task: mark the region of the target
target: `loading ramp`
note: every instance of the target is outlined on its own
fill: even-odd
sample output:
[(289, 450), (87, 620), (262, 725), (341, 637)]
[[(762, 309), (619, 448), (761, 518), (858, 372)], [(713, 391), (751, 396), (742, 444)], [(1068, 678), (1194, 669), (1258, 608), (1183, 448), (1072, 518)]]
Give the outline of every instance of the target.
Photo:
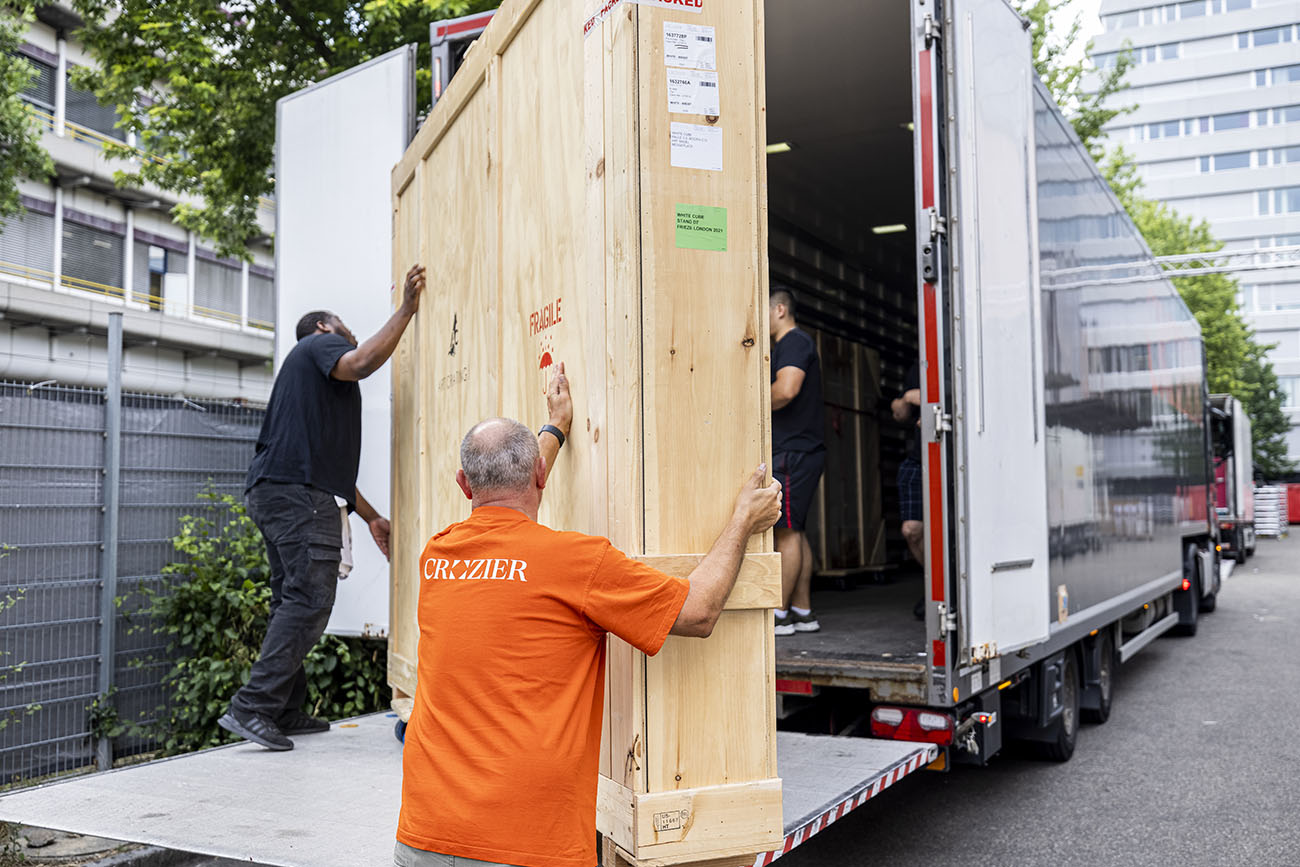
[[(390, 864), (400, 799), (401, 745), (393, 735), (394, 715), (380, 713), (338, 723), (328, 734), (299, 737), (292, 752), (273, 754), (246, 742), (56, 782), (0, 796), (0, 820), (279, 867), (353, 867)], [(927, 744), (783, 733), (778, 734), (778, 765), (784, 784), (785, 844), (780, 851), (759, 855), (755, 863), (766, 865), (937, 756), (937, 748)]]

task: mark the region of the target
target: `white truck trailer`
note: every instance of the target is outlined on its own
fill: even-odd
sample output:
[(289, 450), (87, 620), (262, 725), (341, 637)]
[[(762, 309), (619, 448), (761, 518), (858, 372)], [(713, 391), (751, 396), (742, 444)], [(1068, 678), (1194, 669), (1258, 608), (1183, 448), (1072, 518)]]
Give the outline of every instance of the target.
[(1210, 399), (1215, 487), (1215, 501), (1222, 552), (1240, 564), (1255, 552), (1256, 543), (1253, 467), (1253, 446), (1251, 422), (1241, 402), (1230, 395), (1212, 395)]
[[(784, 789), (785, 845), (755, 858), (766, 865), (919, 767), (988, 761), (1011, 737), (1038, 743), (1052, 759), (1070, 758), (1081, 718), (1107, 718), (1118, 665), (1170, 629), (1191, 633), (1219, 590), (1204, 360), (1199, 328), (1033, 71), (1025, 22), (1001, 0), (921, 0), (864, 7), (855, 0), (768, 0), (766, 5), (769, 255), (772, 276), (795, 288), (802, 322), (878, 350), (885, 384), (900, 392), (906, 367), (919, 361), (926, 563), (915, 580), (814, 597), (823, 631), (778, 639), (775, 662), (781, 699), (778, 766)], [(357, 719), (275, 761), (283, 774), (263, 774), (268, 757), (246, 744), (22, 792), (0, 798), (1, 818), (279, 865), (325, 867), (386, 862), (396, 818), (400, 746), (390, 735), (393, 718)], [(910, 431), (900, 426), (883, 438), (877, 476), (897, 520), (892, 477)], [(912, 617), (916, 598), (924, 597), (924, 620)]]

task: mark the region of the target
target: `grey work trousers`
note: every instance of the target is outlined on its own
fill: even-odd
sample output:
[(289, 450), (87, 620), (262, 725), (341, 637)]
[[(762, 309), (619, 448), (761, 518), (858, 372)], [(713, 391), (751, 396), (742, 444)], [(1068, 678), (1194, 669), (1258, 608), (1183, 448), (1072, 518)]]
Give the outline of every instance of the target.
[(399, 841), (395, 844), (394, 857), (394, 867), (513, 867), (513, 865), (496, 862), (488, 862), (413, 848)]
[(300, 709), (307, 695), (307, 678), (302, 662), (323, 633), (335, 601), (341, 553), (341, 513), (332, 494), (308, 486), (261, 481), (247, 493), (248, 513), (266, 540), (272, 595), (267, 633), (248, 681), (232, 698), (232, 707), (246, 713), (261, 713), (275, 721), (288, 712)]

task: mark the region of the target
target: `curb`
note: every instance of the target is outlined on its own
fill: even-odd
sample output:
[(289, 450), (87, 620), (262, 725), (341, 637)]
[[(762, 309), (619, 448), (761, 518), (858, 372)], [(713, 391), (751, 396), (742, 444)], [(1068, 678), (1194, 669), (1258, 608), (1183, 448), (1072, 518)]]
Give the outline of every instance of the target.
[(88, 863), (83, 867), (180, 867), (191, 863), (196, 857), (192, 854), (150, 846), (146, 846), (114, 854), (102, 859)]

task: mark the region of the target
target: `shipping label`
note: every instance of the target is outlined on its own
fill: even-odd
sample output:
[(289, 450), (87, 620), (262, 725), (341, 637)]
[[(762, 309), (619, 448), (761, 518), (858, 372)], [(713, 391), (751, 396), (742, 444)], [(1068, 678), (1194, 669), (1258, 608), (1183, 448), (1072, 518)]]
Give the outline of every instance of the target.
[(664, 61), (666, 66), (700, 70), (717, 70), (715, 31), (713, 26), (688, 24), (675, 22), (664, 22)]
[(727, 251), (727, 212), (725, 208), (700, 205), (680, 204), (676, 204), (676, 216), (675, 239), (677, 248), (713, 251)]
[(672, 167), (716, 171), (723, 171), (723, 145), (722, 130), (718, 127), (677, 122), (671, 122), (670, 127), (670, 163)]
[(669, 69), (667, 73), (668, 107), (669, 112), (711, 116), (716, 117), (720, 115), (720, 105), (717, 73), (712, 71)]

